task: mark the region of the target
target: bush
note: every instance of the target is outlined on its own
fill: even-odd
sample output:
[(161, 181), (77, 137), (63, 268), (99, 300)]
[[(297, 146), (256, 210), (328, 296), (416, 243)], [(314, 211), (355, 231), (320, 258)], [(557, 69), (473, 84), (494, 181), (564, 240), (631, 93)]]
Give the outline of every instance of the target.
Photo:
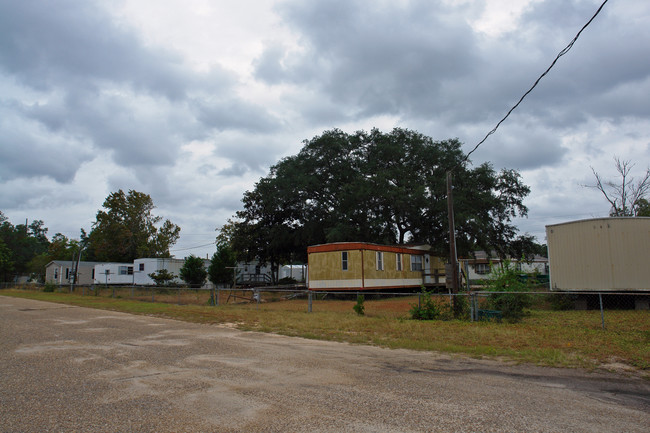
[(360, 316), (365, 315), (365, 307), (364, 305), (365, 299), (364, 295), (359, 294), (358, 296), (357, 294), (357, 301), (356, 303), (353, 307), (354, 311)]
[(292, 285), (297, 284), (297, 280), (295, 278), (289, 277), (284, 277), (278, 281), (278, 285)]
[(551, 308), (558, 311), (574, 310), (576, 301), (578, 296), (574, 294), (566, 294), (559, 293), (555, 294), (551, 294), (547, 295)]
[(55, 283), (51, 282), (47, 282), (44, 284), (43, 291), (44, 292), (46, 292), (50, 293), (55, 292), (56, 288), (57, 290), (57, 286)]
[(487, 291), (500, 292), (491, 294), (488, 299), (490, 309), (501, 311), (503, 317), (507, 322), (514, 323), (521, 321), (528, 313), (525, 309), (530, 307), (532, 302), (531, 295), (525, 292), (529, 292), (529, 279), (522, 279), (519, 272), (513, 267), (509, 261), (505, 261), (502, 266), (494, 267), (489, 280), (485, 281)]
[(417, 305), (413, 305), (410, 311), (411, 318), (415, 320), (434, 320), (439, 318), (441, 314), (440, 308), (434, 301), (431, 293), (427, 291), (423, 287), (420, 297), (420, 303)]
[(449, 309), (451, 314), (452, 312), (453, 318), (464, 320), (468, 320), (470, 315), (470, 309), (469, 300), (467, 294), (458, 294), (453, 297), (453, 307)]

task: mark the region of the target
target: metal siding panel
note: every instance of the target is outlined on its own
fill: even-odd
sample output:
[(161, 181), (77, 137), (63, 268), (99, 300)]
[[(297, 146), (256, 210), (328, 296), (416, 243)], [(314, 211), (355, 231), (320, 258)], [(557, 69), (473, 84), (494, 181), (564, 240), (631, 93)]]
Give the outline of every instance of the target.
[(547, 226), (547, 239), (551, 272), (551, 288), (561, 290), (650, 290), (650, 225), (650, 218), (604, 218)]

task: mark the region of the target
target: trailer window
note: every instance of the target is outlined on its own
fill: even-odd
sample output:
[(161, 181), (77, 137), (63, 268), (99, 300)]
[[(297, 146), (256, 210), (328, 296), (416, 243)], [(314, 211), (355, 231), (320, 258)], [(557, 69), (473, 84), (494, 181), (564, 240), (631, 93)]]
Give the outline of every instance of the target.
[(341, 264), (343, 272), (348, 270), (348, 253), (349, 252), (345, 251), (341, 253)]
[(119, 271), (118, 269), (119, 275), (133, 275), (133, 266), (119, 266)]
[(423, 270), (422, 261), (422, 256), (420, 255), (411, 255), (411, 271), (421, 271)]
[(376, 260), (377, 270), (384, 270), (383, 256), (383, 252), (378, 251), (377, 253), (376, 251)]
[(487, 263), (480, 263), (475, 265), (474, 266), (474, 267), (476, 274), (482, 275), (489, 274), (490, 270), (490, 265)]
[(402, 255), (401, 253), (397, 253), (396, 256), (396, 270), (398, 271), (402, 271)]

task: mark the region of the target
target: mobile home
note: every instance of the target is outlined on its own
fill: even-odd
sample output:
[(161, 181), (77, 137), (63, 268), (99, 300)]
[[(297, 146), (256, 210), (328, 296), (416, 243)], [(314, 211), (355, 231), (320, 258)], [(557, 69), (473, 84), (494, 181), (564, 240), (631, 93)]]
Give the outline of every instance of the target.
[(180, 274), (180, 270), (184, 264), (184, 259), (168, 258), (141, 258), (135, 260), (133, 264), (134, 280), (134, 285), (155, 285), (154, 280), (148, 275), (158, 271), (165, 270), (176, 276), (172, 283), (180, 284), (182, 281), (179, 276)]
[(444, 278), (438, 276), (444, 274), (444, 265), (440, 259), (430, 255), (427, 247), (390, 246), (356, 242), (343, 242), (310, 246), (308, 250), (308, 289), (313, 290), (369, 290), (392, 289), (417, 289), (424, 285), (444, 284)]
[(546, 226), (546, 232), (549, 257), (551, 290), (566, 291), (650, 291), (650, 217), (610, 217), (575, 221)]
[(94, 266), (94, 284), (113, 284), (134, 285), (134, 280), (133, 263), (107, 263), (99, 263)]
[[(62, 284), (70, 284), (74, 280), (73, 276), (74, 270), (77, 266), (77, 262), (61, 260), (50, 261), (46, 266), (45, 281), (61, 285)], [(99, 262), (94, 262), (80, 261), (78, 262), (77, 279), (77, 284), (88, 285), (93, 284), (95, 275), (94, 272), (94, 268)]]

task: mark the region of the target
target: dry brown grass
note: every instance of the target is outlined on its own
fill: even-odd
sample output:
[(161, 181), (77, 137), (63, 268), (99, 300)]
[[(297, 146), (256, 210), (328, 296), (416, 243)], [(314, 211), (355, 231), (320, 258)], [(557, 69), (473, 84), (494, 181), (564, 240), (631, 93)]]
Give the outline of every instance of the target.
[[(224, 305), (227, 293), (220, 298), (221, 305), (217, 307), (207, 306), (208, 293), (199, 294), (193, 291), (156, 295), (156, 303), (151, 302), (151, 294), (135, 294), (141, 301), (125, 299), (129, 294), (119, 294), (123, 299), (106, 297), (20, 291), (3, 291), (2, 294), (140, 314), (147, 314), (194, 322), (232, 324), (243, 330), (279, 333), (279, 334), (387, 347), (450, 352), (477, 357), (497, 357), (518, 362), (527, 362), (541, 365), (575, 367), (624, 366), (644, 373), (650, 371), (650, 314), (646, 311), (606, 311), (606, 330), (601, 329), (600, 311), (561, 311), (533, 310), (522, 322), (517, 324), (459, 321), (415, 321), (408, 318), (409, 308), (418, 302), (417, 296), (365, 300), (366, 316), (358, 316), (353, 310), (354, 300), (313, 300), (312, 313), (307, 313), (308, 301), (304, 299), (282, 300), (275, 294), (274, 302), (231, 304)], [(191, 305), (177, 305), (179, 299)], [(265, 294), (264, 299), (272, 300), (271, 295)], [(446, 302), (444, 296), (439, 302)], [(164, 299), (169, 303), (158, 302)]]

